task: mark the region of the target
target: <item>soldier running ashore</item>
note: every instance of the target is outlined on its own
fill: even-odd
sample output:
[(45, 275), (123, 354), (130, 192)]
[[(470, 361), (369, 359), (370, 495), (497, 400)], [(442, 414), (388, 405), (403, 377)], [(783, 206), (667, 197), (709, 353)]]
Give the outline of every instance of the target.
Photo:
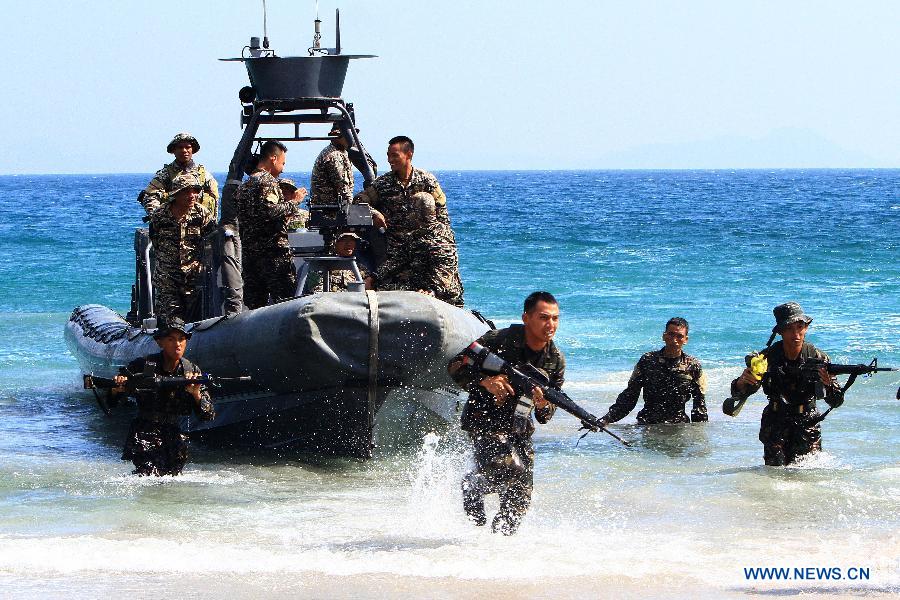
[[(492, 531), (510, 535), (516, 532), (531, 502), (533, 483), (534, 450), (531, 438), (535, 428), (531, 415), (532, 411), (539, 423), (548, 423), (555, 411), (555, 406), (546, 400), (540, 388), (535, 388), (530, 400), (520, 396), (522, 390), (515, 390), (506, 375), (485, 376), (461, 354), (449, 362), (448, 371), (459, 387), (470, 393), (462, 414), (461, 425), (471, 438), (476, 467), (464, 477), (462, 484), (464, 510), (472, 521), (478, 526), (486, 524), (484, 495), (496, 492), (500, 497), (500, 509), (493, 519)], [(553, 341), (559, 322), (559, 305), (551, 293), (542, 291), (529, 294), (524, 303), (523, 324), (485, 333), (477, 342), (512, 365), (527, 363), (547, 373), (552, 388), (561, 389), (564, 380), (565, 359)]]

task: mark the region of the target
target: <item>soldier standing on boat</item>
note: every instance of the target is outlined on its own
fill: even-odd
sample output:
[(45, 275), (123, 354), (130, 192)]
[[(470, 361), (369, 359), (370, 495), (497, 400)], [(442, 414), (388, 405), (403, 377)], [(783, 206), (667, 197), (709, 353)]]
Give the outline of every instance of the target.
[(300, 188), (299, 192), (290, 200), (285, 199), (277, 179), (284, 170), (287, 148), (280, 142), (271, 140), (262, 145), (257, 171), (239, 187), (238, 218), (242, 248), (242, 265), (244, 305), (250, 309), (265, 306), (270, 298), (275, 302), (294, 297), (296, 285), (296, 274), (287, 235), (287, 222), (298, 215), (298, 205), (306, 195), (306, 188)]
[(310, 188), (310, 206), (314, 207), (318, 205), (349, 205), (353, 200), (354, 177), (352, 171), (352, 166), (347, 150), (350, 145), (341, 132), (339, 125), (335, 123), (328, 134), (332, 139), (328, 146), (322, 150), (316, 159), (311, 173)]
[(387, 240), (387, 254), (397, 253), (408, 241), (409, 234), (415, 227), (410, 217), (411, 209), (410, 197), (416, 193), (425, 191), (434, 197), (436, 209), (435, 214), (436, 220), (450, 229), (451, 225), (446, 205), (446, 197), (435, 176), (426, 171), (413, 167), (412, 162), (414, 147), (413, 141), (405, 136), (397, 136), (389, 140), (387, 156), (391, 171), (377, 178), (369, 187), (354, 198), (354, 202), (367, 202), (373, 210), (373, 222), (376, 227), (386, 228)]
[(176, 317), (189, 321), (200, 318), (200, 296), (197, 287), (201, 274), (204, 238), (215, 230), (215, 223), (208, 210), (198, 202), (203, 189), (202, 184), (196, 173), (188, 172), (177, 176), (171, 183), (169, 196), (171, 200), (151, 214), (149, 234), (154, 248), (156, 261), (152, 279), (155, 299), (156, 312), (159, 317)]
[(138, 199), (146, 210), (148, 215), (157, 209), (169, 199), (172, 193), (172, 183), (178, 175), (186, 173), (194, 173), (201, 183), (202, 189), (201, 204), (205, 206), (215, 220), (217, 216), (218, 188), (216, 180), (203, 166), (196, 163), (193, 159), (193, 155), (199, 152), (200, 146), (196, 138), (188, 133), (178, 133), (167, 146), (167, 152), (175, 155), (175, 160), (158, 171), (145, 190), (139, 195)]
[(817, 381), (806, 377), (801, 368), (805, 360), (814, 359), (830, 362), (829, 356), (804, 339), (812, 318), (806, 315), (798, 303), (789, 302), (773, 308), (776, 324), (772, 331), (772, 339), (778, 333), (783, 339), (769, 346), (760, 353), (766, 358), (766, 369), (760, 379), (749, 366), (731, 385), (732, 397), (745, 399), (762, 388), (769, 401), (762, 414), (759, 438), (764, 446), (765, 465), (780, 466), (791, 464), (799, 457), (821, 450), (820, 416), (816, 408), (817, 386), (821, 386), (825, 402), (833, 408), (843, 403), (845, 393), (825, 367), (819, 368)]
[[(484, 495), (497, 492), (500, 497), (500, 509), (492, 521), (492, 530), (509, 536), (516, 532), (530, 504), (533, 485), (534, 450), (531, 438), (535, 428), (531, 415), (532, 411), (539, 423), (547, 423), (554, 414), (555, 406), (547, 401), (539, 388), (535, 388), (530, 402), (521, 396), (521, 390), (515, 390), (505, 375), (485, 376), (460, 354), (449, 362), (448, 371), (457, 384), (470, 394), (462, 414), (461, 425), (471, 438), (476, 466), (462, 481), (463, 505), (468, 516), (477, 526), (486, 524)], [(565, 359), (553, 341), (559, 322), (559, 305), (551, 293), (542, 291), (530, 294), (524, 302), (523, 325), (513, 325), (505, 329), (489, 331), (477, 340), (480, 344), (513, 365), (530, 364), (546, 373), (553, 388), (560, 389), (564, 383)]]
[[(705, 402), (706, 378), (699, 360), (683, 352), (683, 346), (688, 343), (689, 322), (680, 317), (672, 317), (667, 323), (662, 337), (665, 344), (664, 348), (643, 354), (634, 368), (626, 388), (618, 397), (601, 421), (606, 425), (621, 420), (635, 408), (643, 387), (644, 405), (637, 415), (637, 423), (644, 424), (704, 422), (709, 418)], [(685, 404), (692, 400), (693, 404), (690, 419), (685, 411)]]
[[(122, 460), (131, 460), (135, 467), (133, 473), (139, 475), (180, 475), (188, 459), (187, 437), (183, 434), (179, 424), (180, 417), (195, 412), (202, 420), (212, 420), (215, 416), (214, 408), (208, 393), (203, 385), (189, 385), (178, 388), (159, 388), (154, 391), (141, 391), (136, 394), (138, 416), (132, 421), (123, 451)], [(123, 394), (129, 376), (149, 375), (194, 378), (198, 377), (201, 372), (198, 366), (183, 357), (190, 334), (182, 320), (174, 318), (160, 323), (154, 338), (162, 351), (131, 362), (114, 380), (119, 387), (114, 390)]]
[(410, 290), (425, 293), (455, 306), (463, 306), (463, 286), (459, 275), (457, 246), (452, 231), (449, 226), (437, 220), (435, 198), (427, 192), (418, 192), (410, 198), (410, 224), (413, 228), (406, 243), (389, 256), (367, 280), (367, 287), (375, 287), (380, 290)]

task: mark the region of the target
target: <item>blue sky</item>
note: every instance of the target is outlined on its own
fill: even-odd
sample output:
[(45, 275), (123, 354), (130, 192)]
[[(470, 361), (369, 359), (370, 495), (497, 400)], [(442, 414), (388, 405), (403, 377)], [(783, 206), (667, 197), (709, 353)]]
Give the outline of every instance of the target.
[[(431, 169), (712, 168), (781, 167), (900, 167), (900, 2), (716, 2), (488, 1), (320, 1), (326, 45), (333, 45), (333, 8), (341, 8), (344, 51), (377, 54), (380, 58), (351, 64), (343, 96), (355, 103), (363, 141), (383, 166), (385, 140), (402, 132), (417, 141), (416, 164)], [(4, 6), (6, 55), (0, 69), (6, 92), (0, 134), (6, 145), (0, 173), (152, 172), (169, 159), (163, 148), (175, 131), (188, 130), (201, 139), (200, 161), (218, 172), (225, 169), (239, 136), (237, 90), (247, 82), (242, 64), (217, 61), (238, 54), (251, 35), (262, 35), (261, 0), (220, 1), (84, 2), (48, 0)], [(268, 29), (273, 48), (282, 56), (303, 54), (311, 42), (315, 1), (268, 0)], [(307, 170), (319, 148), (293, 146), (287, 170)]]

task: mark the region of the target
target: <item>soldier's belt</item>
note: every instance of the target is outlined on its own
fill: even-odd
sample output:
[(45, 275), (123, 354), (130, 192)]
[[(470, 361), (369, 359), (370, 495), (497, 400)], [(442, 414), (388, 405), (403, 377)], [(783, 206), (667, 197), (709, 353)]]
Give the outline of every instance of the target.
[(803, 414), (815, 409), (815, 404), (811, 403), (799, 404), (795, 405), (777, 401), (772, 401), (770, 404), (772, 412), (786, 411), (792, 414)]

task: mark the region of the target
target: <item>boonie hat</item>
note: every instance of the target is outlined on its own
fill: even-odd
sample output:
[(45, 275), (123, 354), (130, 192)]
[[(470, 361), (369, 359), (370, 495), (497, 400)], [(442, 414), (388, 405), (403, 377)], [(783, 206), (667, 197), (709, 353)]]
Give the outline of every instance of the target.
[(185, 132), (182, 132), (175, 135), (171, 142), (167, 146), (167, 152), (174, 154), (174, 146), (183, 142), (190, 142), (194, 153), (199, 152), (200, 146), (196, 138), (190, 134)]
[(295, 182), (289, 178), (279, 178), (277, 181), (280, 186), (284, 186), (289, 188), (295, 190), (299, 189)]
[(802, 321), (809, 325), (813, 319), (804, 313), (800, 305), (795, 302), (788, 302), (777, 306), (772, 310), (776, 320), (776, 324), (773, 329), (773, 333), (778, 333), (786, 326), (799, 321)]
[(168, 319), (162, 319), (158, 325), (157, 332), (152, 336), (157, 340), (167, 336), (173, 331), (178, 331), (185, 335), (188, 340), (192, 334), (187, 328), (183, 320), (177, 317), (173, 317)]
[(172, 180), (171, 187), (172, 188), (168, 193), (171, 198), (181, 191), (188, 188), (196, 188), (202, 190), (203, 186), (198, 175), (195, 172), (189, 171), (188, 172), (179, 174)]

